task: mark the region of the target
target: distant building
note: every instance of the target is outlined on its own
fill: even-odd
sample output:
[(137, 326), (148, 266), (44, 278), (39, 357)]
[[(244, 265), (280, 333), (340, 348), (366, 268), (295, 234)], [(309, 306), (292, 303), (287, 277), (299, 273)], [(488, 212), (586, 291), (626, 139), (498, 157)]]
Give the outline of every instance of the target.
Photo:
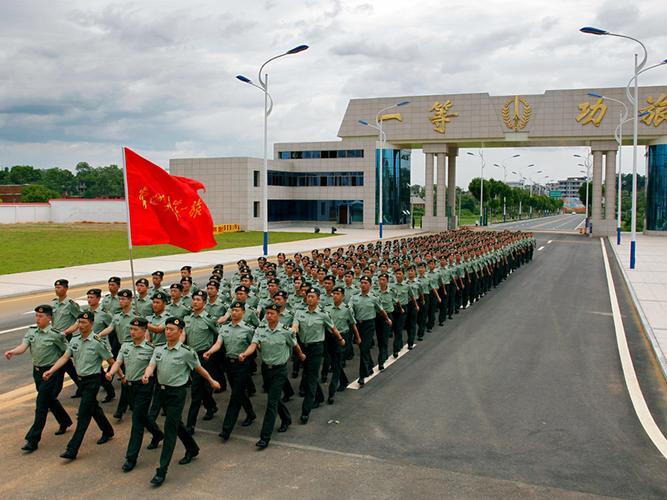
[(561, 192), (560, 199), (571, 198), (579, 198), (579, 187), (584, 184), (586, 180), (586, 177), (569, 177), (566, 179), (557, 181), (547, 184), (548, 190)]
[(26, 186), (19, 184), (11, 184), (7, 185), (0, 185), (0, 202), (5, 203), (17, 203), (21, 201), (21, 195), (22, 189)]

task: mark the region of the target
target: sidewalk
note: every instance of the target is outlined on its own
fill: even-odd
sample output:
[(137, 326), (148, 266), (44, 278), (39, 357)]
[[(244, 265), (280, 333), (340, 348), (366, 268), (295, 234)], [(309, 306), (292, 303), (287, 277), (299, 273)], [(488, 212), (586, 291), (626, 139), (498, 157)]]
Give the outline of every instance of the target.
[[(119, 261), (20, 273), (0, 275), (0, 299), (42, 291), (52, 290), (54, 281), (61, 278), (68, 279), (71, 287), (89, 284), (106, 282), (110, 276), (118, 276), (124, 279), (131, 277), (129, 260)], [(247, 247), (137, 259), (134, 260), (135, 278), (149, 276), (154, 270), (160, 270), (166, 273), (179, 271), (182, 266), (191, 265), (193, 269), (210, 268), (219, 263), (226, 264), (235, 264), (241, 258), (254, 261), (264, 251), (261, 246)], [(335, 248), (379, 239), (377, 230), (351, 229), (338, 229), (346, 234), (335, 235), (326, 238), (302, 240), (269, 245), (269, 255), (274, 256), (281, 251), (287, 254), (298, 252), (309, 253), (312, 249)], [(384, 230), (384, 237), (388, 239), (405, 237), (421, 233), (421, 229)], [(306, 229), (294, 227), (293, 231), (312, 231), (312, 226)]]
[(640, 316), (663, 370), (667, 377), (667, 238), (658, 236), (646, 236), (642, 234), (636, 234), (636, 265), (634, 270), (630, 270), (629, 266), (630, 244), (630, 237), (629, 233), (623, 233), (621, 246), (617, 245), (615, 236), (609, 238), (610, 242), (623, 273)]

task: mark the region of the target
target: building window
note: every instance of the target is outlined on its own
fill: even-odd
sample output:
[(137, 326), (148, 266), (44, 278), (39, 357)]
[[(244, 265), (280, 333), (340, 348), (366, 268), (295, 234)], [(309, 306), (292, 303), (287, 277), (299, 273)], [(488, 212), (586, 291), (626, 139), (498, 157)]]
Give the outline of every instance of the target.
[(254, 201), (253, 204), (253, 216), (254, 218), (258, 218), (259, 216), (260, 206), (260, 202), (258, 201)]
[(354, 150), (333, 150), (311, 151), (282, 151), (278, 153), (279, 159), (283, 160), (308, 159), (327, 159), (350, 158), (364, 158), (364, 150), (360, 149), (356, 149)]
[(363, 186), (363, 172), (289, 172), (270, 170), (268, 172), (268, 186), (274, 186), (297, 187), (322, 187), (345, 186)]
[(255, 187), (259, 187), (259, 184), (260, 172), (256, 170), (254, 170), (253, 173), (253, 186)]

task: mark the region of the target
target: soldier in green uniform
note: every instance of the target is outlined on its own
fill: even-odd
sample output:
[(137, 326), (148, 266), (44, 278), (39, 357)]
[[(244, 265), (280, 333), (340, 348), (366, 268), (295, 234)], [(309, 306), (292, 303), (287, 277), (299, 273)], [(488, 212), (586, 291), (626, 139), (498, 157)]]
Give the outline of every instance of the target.
[(417, 331), (417, 323), (420, 312), (420, 304), (422, 301), (421, 286), (419, 281), (416, 276), (416, 269), (414, 265), (408, 265), (408, 278), (407, 283), (411, 290), (411, 294), (413, 298), (408, 305), (408, 312), (406, 320), (407, 342), (408, 350), (413, 350)]
[(206, 287), (208, 298), (205, 307), (207, 313), (216, 321), (227, 312), (227, 306), (223, 298), (219, 293), (221, 284), (217, 281), (212, 280), (207, 283)]
[(387, 316), (392, 317), (395, 309), (396, 301), (395, 291), (389, 287), (389, 274), (383, 273), (378, 276), (378, 287), (376, 294), (384, 311), (384, 316), (380, 313), (376, 314), (376, 325), (375, 325), (378, 348), (378, 366), (379, 370), (384, 370), (384, 364), (388, 357), (388, 345), (389, 337), (392, 331), (393, 325), (393, 321), (389, 324), (384, 320)]
[(113, 316), (120, 311), (121, 307), (119, 301), (118, 295), (117, 295), (120, 288), (121, 280), (119, 277), (111, 277), (108, 281), (108, 286), (109, 294), (105, 296), (102, 300), (101, 305), (103, 310)]
[(62, 387), (64, 374), (62, 370), (57, 371), (47, 380), (43, 380), (42, 375), (45, 371), (50, 369), (66, 350), (68, 345), (64, 335), (54, 330), (51, 325), (52, 309), (50, 305), (40, 305), (35, 308), (35, 320), (36, 326), (29, 328), (19, 345), (3, 354), (8, 361), (14, 356), (24, 354), (29, 348), (33, 366), (33, 378), (37, 391), (34, 420), (32, 425), (25, 437), (26, 443), (21, 449), (29, 453), (37, 450), (47, 418), (49, 410), (51, 411), (59, 424), (57, 435), (65, 434), (67, 428), (72, 425), (72, 420), (57, 398)]
[(378, 298), (374, 295), (370, 294), (371, 279), (365, 276), (359, 278), (360, 293), (351, 297), (349, 304), (352, 308), (357, 323), (357, 327), (361, 338), (360, 348), (359, 385), (363, 386), (365, 382), (365, 378), (369, 376), (373, 373), (373, 363), (371, 355), (371, 344), (376, 334), (375, 329), (375, 319), (377, 314), (384, 314), (384, 318), (388, 325), (391, 326), (391, 321), (386, 313), (383, 309)]
[(65, 450), (59, 457), (71, 460), (76, 458), (91, 419), (94, 419), (103, 434), (96, 444), (103, 444), (109, 441), (114, 435), (114, 431), (96, 399), (100, 388), (100, 367), (102, 362), (106, 361), (111, 365), (114, 361), (107, 344), (99, 337), (93, 334), (94, 313), (86, 311), (79, 314), (78, 319), (80, 335), (72, 338), (66, 351), (55, 363), (52, 367), (44, 372), (42, 376), (46, 381), (72, 358), (79, 377), (81, 393), (81, 400), (79, 405), (76, 429)]
[(427, 318), (429, 314), (431, 291), (430, 281), (425, 272), (426, 266), (424, 262), (420, 262), (417, 266), (419, 285), (420, 283), (420, 293), (421, 301), (418, 303), (420, 308), (417, 320), (417, 340), (422, 341), (426, 330)]
[(147, 278), (141, 278), (135, 281), (135, 286), (137, 294), (135, 298), (135, 308), (138, 315), (145, 318), (153, 313), (152, 304), (152, 298), (149, 293), (148, 288), (149, 284)]
[(148, 384), (149, 380), (157, 368), (157, 382), (160, 388), (160, 396), (166, 411), (166, 417), (164, 427), (164, 440), (160, 460), (160, 465), (151, 481), (156, 486), (162, 485), (166, 478), (167, 470), (173, 454), (177, 436), (187, 449), (185, 455), (178, 464), (188, 464), (199, 454), (199, 447), (192, 437), (187, 431), (181, 419), (187, 393), (187, 383), (193, 370), (205, 379), (214, 389), (220, 386), (201, 365), (195, 351), (181, 343), (180, 339), (183, 334), (184, 321), (176, 317), (170, 317), (165, 320), (167, 344), (155, 348), (151, 360), (144, 373), (142, 380), (144, 384)]
[(328, 395), (327, 404), (333, 404), (335, 393), (344, 391), (349, 383), (349, 381), (343, 369), (343, 358), (347, 344), (360, 344), (361, 341), (352, 309), (344, 302), (345, 290), (343, 287), (339, 286), (333, 289), (333, 302), (325, 310), (330, 316), (334, 324), (345, 340), (345, 346), (340, 346), (334, 336), (328, 336), (325, 341), (325, 347), (329, 354), (331, 361), (332, 376), (328, 389)]
[[(144, 429), (148, 430), (153, 436), (148, 448), (152, 449), (157, 448), (164, 435), (153, 420), (147, 415), (153, 392), (154, 382), (152, 377), (146, 385), (141, 380), (146, 369), (153, 355), (154, 347), (146, 341), (146, 329), (149, 322), (144, 318), (134, 318), (130, 324), (132, 342), (125, 343), (120, 349), (117, 360), (106, 375), (106, 379), (111, 381), (114, 374), (120, 373), (124, 383), (128, 388), (128, 400), (132, 410), (132, 426), (124, 464), (121, 469), (125, 472), (129, 472), (135, 467), (143, 439)], [(121, 372), (121, 366), (125, 373)]]
[(394, 358), (397, 358), (400, 351), (403, 347), (403, 332), (405, 328), (409, 304), (415, 300), (412, 289), (408, 283), (404, 280), (404, 270), (401, 268), (395, 268), (394, 273), (395, 282), (392, 286), (395, 294), (396, 304), (392, 318), (393, 343), (392, 348)]
[(173, 283), (170, 287), (170, 297), (171, 299), (166, 307), (166, 312), (168, 316), (180, 317), (182, 320), (190, 313), (190, 309), (183, 303), (182, 298), (183, 286), (179, 283)]
[[(199, 290), (193, 295), (192, 312), (184, 318), (185, 329), (185, 344), (196, 352), (200, 363), (208, 373), (213, 373), (213, 364), (202, 356), (208, 351), (215, 342), (219, 334), (217, 327), (214, 321), (206, 312), (204, 308), (207, 296), (205, 291)], [(211, 420), (218, 410), (217, 405), (212, 395), (212, 391), (203, 378), (196, 373), (192, 373), (191, 402), (188, 412), (186, 427), (190, 434), (194, 434), (197, 419), (202, 403), (206, 411), (204, 420)]]
[[(87, 298), (88, 306), (85, 310), (89, 311), (94, 313), (93, 334), (97, 335), (112, 323), (112, 318), (110, 314), (102, 310), (100, 302), (101, 296), (101, 289), (95, 288), (87, 291)], [(106, 403), (112, 401), (115, 397), (115, 390), (112, 383), (106, 379), (104, 369), (101, 367), (101, 385), (107, 394), (101, 403)], [(110, 349), (107, 338), (104, 339)]]
[(167, 303), (169, 303), (169, 295), (167, 291), (163, 288), (162, 283), (164, 276), (164, 271), (154, 271), (151, 275), (151, 285), (148, 292), (152, 298), (157, 292), (164, 292), (167, 296)]
[(304, 366), (302, 384), (305, 390), (300, 421), (303, 425), (308, 422), (311, 410), (324, 401), (324, 397), (319, 382), (319, 377), (324, 349), (324, 341), (327, 330), (331, 332), (337, 339), (341, 346), (345, 346), (345, 341), (333, 323), (329, 315), (318, 307), (320, 293), (318, 289), (311, 287), (307, 292), (306, 298), (307, 302), (307, 309), (299, 311), (295, 314), (292, 327), (292, 331), (298, 335), (302, 343), (306, 359)]
[(190, 309), (192, 305), (192, 294), (199, 289), (193, 289), (193, 282), (191, 277), (187, 276), (181, 278), (180, 283), (183, 288), (181, 302), (186, 308)]
[[(151, 342), (154, 347), (157, 347), (166, 344), (165, 323), (168, 316), (165, 311), (167, 298), (167, 294), (163, 291), (159, 291), (154, 294), (152, 302), (153, 314), (148, 317), (147, 334), (147, 340)], [(161, 404), (157, 384), (154, 384), (153, 397), (149, 412), (149, 416), (154, 422), (160, 412)]]
[(243, 321), (245, 306), (243, 302), (236, 301), (231, 304), (231, 321), (221, 326), (219, 335), (215, 343), (202, 357), (206, 360), (210, 359), (212, 355), (223, 349), (226, 355), (226, 372), (231, 388), (231, 395), (225, 415), (220, 436), (224, 441), (228, 440), (236, 423), (241, 407), (246, 411), (246, 417), (241, 426), (249, 426), (257, 418), (246, 391), (250, 377), (250, 359), (239, 360), (239, 357), (251, 344), (255, 329)]
[(238, 356), (239, 361), (243, 362), (259, 348), (262, 360), (262, 373), (264, 386), (267, 391), (267, 404), (259, 440), (257, 441), (256, 446), (261, 449), (265, 449), (269, 444), (273, 431), (277, 413), (282, 422), (277, 432), (286, 432), (291, 422), (290, 412), (280, 398), (281, 391), (287, 378), (287, 363), (294, 348), (302, 362), (306, 360), (305, 356), (301, 351), (296, 341), (296, 332), (288, 329), (278, 321), (278, 306), (274, 305), (267, 306), (266, 313), (266, 322), (256, 329), (252, 342), (246, 350)]
[[(66, 339), (70, 339), (73, 333), (77, 331), (77, 318), (80, 311), (79, 305), (73, 300), (67, 297), (69, 285), (68, 280), (64, 279), (55, 280), (54, 287), (54, 291), (56, 296), (51, 302), (53, 314), (51, 322), (53, 329), (65, 335)], [(67, 373), (74, 382), (77, 388), (73, 398), (80, 397), (79, 382), (73, 363), (69, 361), (64, 368), (64, 372)]]
[(425, 275), (429, 282), (430, 288), (428, 314), (426, 326), (426, 331), (431, 332), (435, 324), (435, 317), (444, 298), (440, 296), (439, 291), (441, 284), (441, 279), (440, 275), (435, 268), (435, 260), (432, 258), (427, 261), (428, 270)]

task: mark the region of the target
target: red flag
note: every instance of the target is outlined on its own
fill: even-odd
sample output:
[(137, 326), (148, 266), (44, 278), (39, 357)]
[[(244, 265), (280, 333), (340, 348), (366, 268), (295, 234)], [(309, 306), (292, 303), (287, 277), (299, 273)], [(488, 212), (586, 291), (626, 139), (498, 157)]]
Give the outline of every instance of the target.
[(125, 156), (125, 168), (128, 190), (126, 194), (130, 215), (131, 240), (134, 245), (171, 244), (192, 251), (214, 247), (216, 242), (213, 236), (213, 222), (208, 208), (196, 191), (205, 187), (198, 181), (182, 177), (172, 176), (160, 167), (140, 156), (128, 148), (124, 148)]

